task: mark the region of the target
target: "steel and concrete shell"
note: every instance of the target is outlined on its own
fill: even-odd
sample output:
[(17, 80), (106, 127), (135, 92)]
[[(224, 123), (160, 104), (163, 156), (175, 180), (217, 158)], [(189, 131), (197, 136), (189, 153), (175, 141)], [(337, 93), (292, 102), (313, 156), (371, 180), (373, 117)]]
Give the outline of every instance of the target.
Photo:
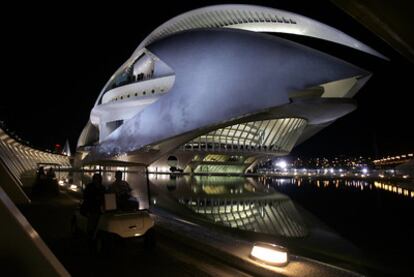
[(102, 90), (91, 113), (90, 120), (78, 140), (78, 149), (89, 154), (84, 161), (113, 159), (137, 162), (154, 167), (161, 167), (171, 153), (179, 158), (178, 167), (182, 168), (193, 163), (192, 171), (204, 162), (226, 165), (233, 164), (245, 171), (258, 158), (268, 155), (283, 155), (289, 153), (292, 148), (341, 117), (354, 110), (356, 106), (352, 98), (370, 77), (370, 73), (354, 65), (316, 50), (269, 33), (286, 33), (326, 40), (383, 58), (381, 54), (340, 31), (308, 18), (289, 12), (249, 5), (219, 5), (194, 10), (175, 17), (154, 30), (138, 47), (131, 56), (115, 73)]

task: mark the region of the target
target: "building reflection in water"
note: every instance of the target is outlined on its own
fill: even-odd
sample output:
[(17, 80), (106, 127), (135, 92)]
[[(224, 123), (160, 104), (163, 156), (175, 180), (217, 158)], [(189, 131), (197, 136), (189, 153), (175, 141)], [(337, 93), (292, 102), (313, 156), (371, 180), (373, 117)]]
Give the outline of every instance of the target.
[[(301, 216), (292, 201), (288, 196), (267, 187), (263, 183), (257, 182), (252, 178), (211, 176), (205, 177), (196, 176), (191, 178), (187, 176), (167, 180), (164, 178), (151, 178), (151, 182), (160, 189), (163, 188), (167, 190), (169, 196), (175, 200), (175, 202), (184, 207), (193, 215), (207, 223), (211, 223), (240, 230), (286, 237), (302, 237), (306, 236), (308, 231)], [(174, 190), (170, 189), (173, 183), (177, 186)], [(157, 201), (158, 206), (161, 201)]]
[(345, 190), (354, 193), (363, 193), (378, 190), (396, 194), (396, 197), (414, 198), (414, 191), (408, 187), (403, 187), (393, 184), (384, 182), (364, 180), (351, 180), (335, 179), (321, 180), (309, 178), (250, 178), (223, 176), (158, 176), (152, 175), (150, 179), (156, 198), (156, 206), (170, 211), (184, 218), (194, 218), (208, 224), (213, 224), (245, 231), (273, 235), (277, 237), (297, 238), (306, 236), (309, 232), (305, 222), (303, 213), (299, 213), (295, 204), (288, 195), (282, 193), (292, 188), (317, 190)]

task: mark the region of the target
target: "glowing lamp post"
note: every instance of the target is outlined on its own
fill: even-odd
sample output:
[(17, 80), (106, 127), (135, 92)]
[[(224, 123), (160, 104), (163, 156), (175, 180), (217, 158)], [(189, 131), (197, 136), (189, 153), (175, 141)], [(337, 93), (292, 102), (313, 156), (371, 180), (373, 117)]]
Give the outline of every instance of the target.
[(286, 248), (277, 245), (266, 243), (255, 243), (251, 251), (250, 256), (254, 259), (270, 265), (281, 266), (285, 266), (288, 262), (288, 253)]

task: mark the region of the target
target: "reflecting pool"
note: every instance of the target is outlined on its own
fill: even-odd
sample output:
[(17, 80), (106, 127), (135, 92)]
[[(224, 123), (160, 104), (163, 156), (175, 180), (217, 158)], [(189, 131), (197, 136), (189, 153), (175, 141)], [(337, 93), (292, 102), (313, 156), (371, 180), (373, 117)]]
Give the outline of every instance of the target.
[[(273, 240), (311, 254), (326, 254), (345, 259), (349, 262), (356, 262), (365, 267), (373, 267), (379, 272), (391, 272), (404, 274), (411, 271), (410, 250), (414, 245), (414, 229), (411, 225), (414, 208), (414, 187), (409, 184), (374, 181), (334, 179), (298, 178), (254, 178), (214, 176), (186, 176), (150, 175), (151, 203), (154, 207), (167, 210), (173, 214), (199, 224), (209, 224), (236, 234), (263, 240)], [(359, 249), (367, 260), (357, 257)]]

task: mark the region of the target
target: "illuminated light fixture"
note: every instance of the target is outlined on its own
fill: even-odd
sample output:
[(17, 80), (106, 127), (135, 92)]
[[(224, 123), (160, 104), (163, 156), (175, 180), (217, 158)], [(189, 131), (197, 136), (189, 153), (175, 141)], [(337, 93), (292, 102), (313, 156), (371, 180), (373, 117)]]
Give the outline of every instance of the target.
[(251, 251), (250, 255), (253, 259), (258, 260), (269, 265), (282, 266), (286, 265), (288, 262), (288, 256), (287, 249), (283, 247), (277, 245), (266, 243), (255, 243)]
[(58, 183), (59, 185), (63, 186), (64, 185), (64, 181), (63, 180), (59, 180)]
[(276, 166), (281, 167), (279, 168), (286, 169), (287, 168), (287, 164), (286, 161), (280, 161), (276, 163)]
[(73, 191), (78, 191), (78, 187), (76, 185), (72, 184), (71, 186), (70, 184), (70, 189)]

